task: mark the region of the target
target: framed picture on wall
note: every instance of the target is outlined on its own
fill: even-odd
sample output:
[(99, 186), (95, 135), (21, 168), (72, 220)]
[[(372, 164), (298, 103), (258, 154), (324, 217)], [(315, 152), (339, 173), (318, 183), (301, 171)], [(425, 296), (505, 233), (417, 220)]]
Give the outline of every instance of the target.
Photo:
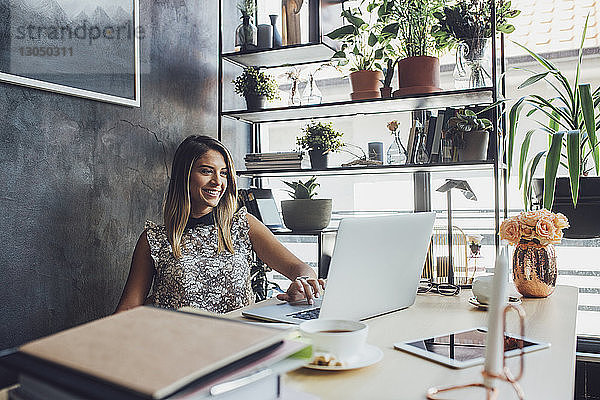
[(140, 41), (145, 33), (139, 22), (139, 0), (7, 0), (0, 3), (0, 81), (75, 96), (136, 107), (140, 107)]

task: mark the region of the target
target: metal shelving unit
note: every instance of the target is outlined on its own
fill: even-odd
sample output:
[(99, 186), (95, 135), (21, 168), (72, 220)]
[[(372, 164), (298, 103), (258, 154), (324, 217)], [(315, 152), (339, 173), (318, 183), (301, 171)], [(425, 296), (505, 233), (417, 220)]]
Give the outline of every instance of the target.
[(492, 172), (494, 169), (494, 161), (476, 161), (472, 162), (441, 163), (421, 164), (392, 165), (370, 166), (335, 167), (324, 170), (301, 169), (279, 170), (243, 170), (237, 171), (237, 176), (256, 177), (254, 178), (269, 177), (302, 176), (302, 175), (319, 176), (358, 175), (372, 175), (396, 173), (412, 173), (441, 172), (448, 171), (449, 167), (453, 171), (459, 172), (476, 171), (487, 171)]
[(386, 99), (372, 99), (336, 102), (302, 106), (293, 106), (277, 108), (270, 108), (250, 112), (246, 110), (230, 111), (223, 111), (223, 116), (249, 123), (265, 123), (282, 122), (326, 117), (330, 118), (360, 115), (368, 115), (419, 110), (428, 110), (449, 107), (463, 107), (475, 105), (488, 105), (493, 103), (493, 88), (476, 88), (478, 89), (456, 90)]
[(329, 61), (335, 52), (335, 49), (324, 43), (307, 43), (266, 50), (258, 50), (241, 53), (239, 52), (230, 52), (222, 55), (223, 59), (241, 67), (247, 67), (252, 66), (264, 68), (273, 68), (288, 65), (299, 65)]
[[(247, 123), (252, 126), (253, 136), (252, 151), (261, 151), (257, 126), (263, 123), (273, 123), (304, 120), (315, 118), (349, 117), (359, 115), (367, 115), (440, 109), (450, 107), (483, 106), (493, 104), (504, 96), (504, 80), (498, 88), (498, 78), (505, 68), (503, 47), (504, 41), (501, 35), (499, 58), (496, 49), (496, 36), (491, 37), (492, 53), (492, 82), (493, 86), (473, 89), (444, 91), (436, 93), (413, 95), (398, 98), (335, 102), (315, 105), (268, 108), (260, 111), (234, 110), (223, 110), (223, 61), (242, 67), (252, 66), (270, 68), (291, 65), (299, 65), (327, 61), (335, 51), (333, 46), (322, 41), (273, 49), (252, 51), (243, 53), (235, 52), (223, 53), (222, 32), (219, 33), (219, 137), (221, 137), (222, 117)], [(493, 175), (495, 233), (499, 230), (501, 210), (507, 216), (506, 167), (501, 158), (503, 154), (501, 137), (497, 129), (499, 124), (494, 123), (494, 131), (490, 133), (490, 144), (496, 147), (489, 153), (494, 155), (486, 161), (470, 162), (369, 166), (336, 167), (323, 170), (300, 169), (286, 170), (245, 170), (237, 171), (238, 176), (250, 178), (260, 185), (262, 178), (315, 175), (320, 176), (398, 174), (411, 174), (414, 182), (414, 211), (431, 211), (430, 173), (451, 171), (459, 174), (475, 171), (486, 171)], [(495, 31), (495, 4), (492, 0), (492, 30)], [(223, 0), (219, 0), (219, 22), (222, 30), (222, 5)], [(499, 110), (493, 109), (493, 121), (500, 121)], [(496, 249), (500, 245), (497, 233), (495, 239)], [(502, 120), (502, 130), (506, 126)]]

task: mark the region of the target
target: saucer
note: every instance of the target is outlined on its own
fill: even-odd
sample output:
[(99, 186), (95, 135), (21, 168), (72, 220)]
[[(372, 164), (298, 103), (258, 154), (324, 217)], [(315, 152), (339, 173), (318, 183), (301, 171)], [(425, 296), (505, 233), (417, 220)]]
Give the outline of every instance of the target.
[[(476, 297), (472, 297), (468, 299), (468, 302), (472, 305), (483, 310), (487, 310), (489, 305), (488, 304), (484, 304), (479, 302)], [(509, 297), (508, 302), (508, 303), (513, 304), (519, 304), (522, 302), (520, 298)]]
[(380, 361), (383, 357), (383, 352), (379, 347), (369, 344), (365, 344), (361, 352), (353, 357), (342, 366), (327, 366), (308, 364), (303, 366), (307, 368), (321, 370), (330, 370), (337, 371), (361, 368), (372, 365)]

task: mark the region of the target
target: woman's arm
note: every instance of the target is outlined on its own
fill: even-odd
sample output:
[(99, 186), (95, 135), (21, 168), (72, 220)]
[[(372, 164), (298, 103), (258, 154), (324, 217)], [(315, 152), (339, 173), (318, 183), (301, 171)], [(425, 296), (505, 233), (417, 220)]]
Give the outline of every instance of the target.
[[(322, 294), (322, 290), (325, 286), (324, 280), (318, 279), (313, 269), (309, 266), (300, 260), (281, 244), (269, 229), (256, 218), (248, 212), (247, 216), (250, 228), (249, 235), (254, 250), (259, 258), (270, 267), (292, 280), (290, 287), (286, 293), (277, 296), (280, 300), (293, 301), (298, 301), (306, 298), (311, 305), (314, 297), (318, 297)], [(309, 279), (297, 279), (301, 277), (306, 277)]]
[(152, 282), (154, 271), (154, 263), (150, 254), (150, 249), (145, 230), (139, 238), (134, 251), (129, 274), (125, 287), (115, 313), (117, 313), (143, 304), (149, 292)]

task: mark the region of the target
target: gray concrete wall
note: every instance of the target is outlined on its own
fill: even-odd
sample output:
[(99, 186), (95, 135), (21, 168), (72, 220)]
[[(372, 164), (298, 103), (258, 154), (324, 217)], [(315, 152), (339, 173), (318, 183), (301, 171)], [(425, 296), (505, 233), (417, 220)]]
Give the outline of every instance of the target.
[[(161, 207), (172, 156), (177, 145), (186, 135), (201, 133), (217, 136), (217, 106), (218, 24), (217, 1), (164, 0), (160, 1), (141, 1), (141, 24), (147, 32), (142, 45), (141, 108), (131, 108), (0, 83), (0, 350), (109, 314), (116, 306), (128, 273), (132, 251), (146, 219), (161, 221)], [(232, 134), (226, 134), (224, 140), (242, 154), (247, 147)], [(0, 373), (0, 386), (8, 377)]]

